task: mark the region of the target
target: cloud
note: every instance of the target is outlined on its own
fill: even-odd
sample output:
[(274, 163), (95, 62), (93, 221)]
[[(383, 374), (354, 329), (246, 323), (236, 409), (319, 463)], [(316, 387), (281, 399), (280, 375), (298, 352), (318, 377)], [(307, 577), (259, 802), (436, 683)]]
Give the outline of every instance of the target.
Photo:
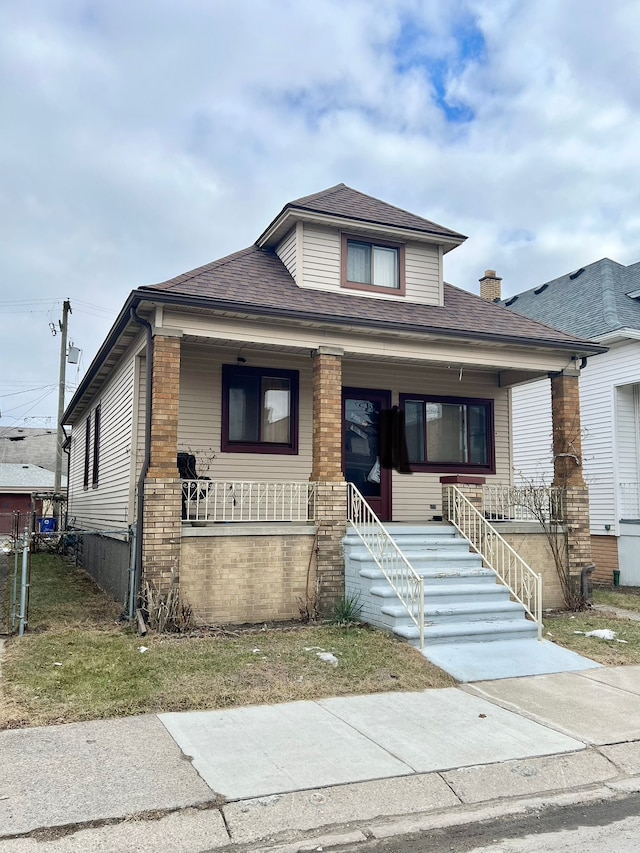
[[(624, 0), (604, 6), (599, 0), (441, 0), (318, 0), (313, 4), (288, 0), (184, 0), (179, 6), (171, 0), (30, 0), (5, 0), (0, 9), (0, 74), (4, 131), (0, 138), (0, 213), (3, 223), (0, 306), (6, 326), (0, 341), (2, 421), (19, 420), (39, 393), (6, 399), (6, 393), (57, 380), (57, 344), (47, 324), (58, 319), (64, 296), (75, 305), (69, 328), (86, 368), (131, 288), (168, 278), (251, 243), (287, 200), (342, 182), (469, 235), (469, 241), (445, 257), (446, 279), (473, 290), (486, 268), (496, 268), (508, 295), (608, 255), (623, 263), (638, 261), (640, 192), (635, 176), (640, 126), (637, 41), (640, 34), (640, 6)], [(55, 393), (30, 415), (55, 415)], [(30, 314), (20, 313), (16, 300), (28, 300)]]

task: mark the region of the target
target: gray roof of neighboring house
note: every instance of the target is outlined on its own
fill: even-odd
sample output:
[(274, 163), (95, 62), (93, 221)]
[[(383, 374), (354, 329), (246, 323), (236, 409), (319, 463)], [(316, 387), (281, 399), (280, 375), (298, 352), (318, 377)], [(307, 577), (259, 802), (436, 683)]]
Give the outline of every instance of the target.
[(0, 432), (0, 463), (27, 463), (49, 469), (54, 469), (56, 462), (56, 454), (57, 432), (55, 428), (37, 427), (1, 427)]
[(502, 301), (511, 311), (547, 324), (566, 332), (591, 340), (610, 332), (628, 328), (640, 330), (640, 300), (629, 295), (640, 291), (640, 262), (627, 266), (622, 265), (606, 257), (591, 264)]
[(137, 294), (150, 296), (159, 292), (207, 300), (211, 307), (240, 308), (255, 314), (303, 317), (317, 321), (401, 329), (418, 332), (526, 343), (538, 343), (567, 348), (575, 341), (576, 349), (583, 349), (584, 341), (513, 313), (464, 290), (445, 283), (444, 306), (427, 305), (389, 299), (368, 299), (342, 292), (332, 292), (299, 287), (273, 250), (252, 246), (160, 284), (139, 288)]
[[(0, 463), (0, 491), (8, 492), (13, 491), (53, 491), (55, 482), (55, 472), (35, 465), (28, 464)], [(66, 489), (66, 477), (62, 477), (62, 484)]]

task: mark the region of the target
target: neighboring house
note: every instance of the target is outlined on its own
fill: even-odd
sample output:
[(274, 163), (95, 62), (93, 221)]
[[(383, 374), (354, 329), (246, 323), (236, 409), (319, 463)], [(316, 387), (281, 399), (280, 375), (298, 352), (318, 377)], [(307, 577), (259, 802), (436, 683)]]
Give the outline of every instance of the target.
[[(571, 407), (581, 359), (604, 348), (524, 318), (443, 282), (443, 256), (464, 241), (463, 235), (342, 185), (288, 203), (250, 247), (165, 282), (133, 290), (68, 407), (63, 422), (72, 426), (68, 515), (75, 528), (85, 532), (83, 562), (117, 597), (126, 598), (129, 576), (137, 589), (147, 581), (166, 592), (174, 578), (199, 620), (212, 623), (293, 618), (312, 604), (324, 612), (344, 593), (343, 539), (349, 510), (345, 480), (356, 485), (383, 521), (422, 521), (443, 515), (441, 477), (512, 483), (510, 389), (513, 384), (555, 373)], [(396, 428), (406, 421), (406, 448)], [(137, 534), (130, 555), (127, 534), (130, 528)], [(381, 437), (381, 421), (391, 428)]]
[[(47, 496), (54, 493), (55, 472), (30, 464), (0, 463), (0, 534), (10, 534), (14, 529), (17, 516), (29, 522), (33, 512), (36, 518), (50, 511), (50, 502)], [(66, 488), (66, 478), (63, 478), (63, 488)]]
[[(512, 311), (565, 331), (607, 346), (607, 352), (589, 360), (581, 375), (580, 396), (582, 414), (584, 475), (589, 488), (592, 547), (596, 568), (595, 579), (611, 583), (613, 571), (620, 570), (620, 583), (640, 586), (640, 263), (625, 266), (606, 258), (510, 298), (503, 303)], [(548, 483), (552, 477), (551, 410), (548, 379), (513, 390), (514, 464), (515, 472), (531, 480), (545, 479)]]
[[(27, 463), (54, 471), (56, 466), (56, 429), (29, 427), (1, 427), (0, 432), (0, 463)], [(66, 457), (63, 462), (66, 468)]]

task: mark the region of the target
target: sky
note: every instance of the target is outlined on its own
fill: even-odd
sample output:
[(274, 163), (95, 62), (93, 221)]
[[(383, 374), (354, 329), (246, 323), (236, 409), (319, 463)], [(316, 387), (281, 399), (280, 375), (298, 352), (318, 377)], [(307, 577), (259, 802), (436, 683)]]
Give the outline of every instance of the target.
[(0, 17), (0, 427), (56, 427), (62, 304), (70, 300), (69, 342), (81, 350), (79, 365), (67, 365), (67, 402), (133, 288), (162, 281), (252, 244), (287, 201), (343, 183), (469, 236), (465, 243), (445, 256), (445, 280), (477, 294), (484, 269), (497, 269), (506, 297), (607, 256), (625, 265), (640, 261), (640, 2), (631, 0), (310, 0), (1, 0)]

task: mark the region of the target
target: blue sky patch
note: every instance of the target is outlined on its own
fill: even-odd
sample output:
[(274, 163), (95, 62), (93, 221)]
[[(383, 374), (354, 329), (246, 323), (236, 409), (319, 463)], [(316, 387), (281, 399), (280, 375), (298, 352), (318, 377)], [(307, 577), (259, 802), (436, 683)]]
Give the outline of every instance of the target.
[(440, 108), (448, 122), (455, 124), (467, 123), (473, 120), (475, 116), (473, 109), (469, 105), (453, 99), (447, 92), (449, 81), (463, 71), (472, 62), (478, 63), (486, 61), (486, 46), (483, 34), (472, 17), (467, 17), (456, 24), (450, 32), (448, 39), (436, 42), (434, 34), (428, 31), (425, 26), (413, 18), (405, 19), (393, 48), (396, 61), (396, 69), (401, 74), (418, 70), (427, 78), (433, 90), (435, 103)]

